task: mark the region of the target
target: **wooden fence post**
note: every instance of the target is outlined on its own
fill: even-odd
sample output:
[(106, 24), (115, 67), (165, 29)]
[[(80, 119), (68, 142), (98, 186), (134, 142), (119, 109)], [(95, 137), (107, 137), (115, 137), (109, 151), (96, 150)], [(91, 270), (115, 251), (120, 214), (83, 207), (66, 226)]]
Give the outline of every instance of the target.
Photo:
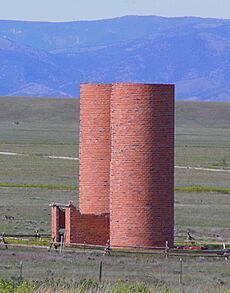
[(227, 256), (227, 252), (226, 245), (227, 244), (223, 243), (223, 255), (225, 260), (228, 260)]
[(22, 260), (19, 265), (19, 280), (22, 281), (23, 279), (23, 265)]
[(180, 264), (179, 279), (179, 285), (181, 286), (183, 283), (183, 262), (181, 257), (180, 259)]
[(59, 249), (61, 255), (63, 251), (63, 246), (64, 238), (62, 234), (60, 242), (60, 248)]
[(101, 282), (102, 276), (102, 261), (100, 261), (99, 266), (99, 282)]
[[(5, 233), (3, 232), (0, 240), (2, 240), (3, 244), (4, 243), (6, 249), (8, 249), (7, 243), (5, 239)], [(0, 241), (0, 242), (1, 242), (1, 241)]]
[(165, 248), (165, 257), (167, 260), (168, 256), (168, 249), (169, 249), (168, 245), (168, 241), (166, 241)]
[(83, 252), (85, 255), (85, 247), (86, 241), (84, 241), (83, 246)]

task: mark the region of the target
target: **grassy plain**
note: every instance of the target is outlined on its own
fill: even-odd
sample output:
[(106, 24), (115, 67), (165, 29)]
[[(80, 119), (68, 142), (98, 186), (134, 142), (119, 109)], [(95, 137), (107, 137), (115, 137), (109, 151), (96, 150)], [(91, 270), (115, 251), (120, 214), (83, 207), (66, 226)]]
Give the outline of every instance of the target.
[[(0, 230), (5, 231), (29, 230), (42, 229), (47, 232), (49, 231), (50, 219), (48, 204), (53, 201), (64, 202), (71, 200), (77, 202), (76, 191), (72, 190), (58, 190), (31, 188), (35, 186), (52, 186), (58, 188), (64, 185), (71, 186), (78, 186), (78, 161), (48, 158), (48, 156), (59, 156), (78, 157), (79, 137), (79, 99), (40, 99), (17, 97), (0, 97), (0, 152), (14, 152), (22, 155), (0, 155), (0, 181), (20, 186), (24, 185), (28, 188), (0, 188), (1, 203), (0, 208), (6, 214), (13, 215), (16, 223), (7, 223), (4, 219), (4, 214), (0, 221)], [(181, 166), (210, 167), (230, 169), (230, 103), (211, 103), (177, 102), (176, 109), (175, 164)], [(193, 193), (176, 192), (175, 216), (176, 230), (175, 236), (180, 238), (187, 228), (194, 230), (201, 237), (208, 238), (213, 234), (210, 230), (211, 227), (218, 230), (218, 235), (230, 238), (226, 223), (230, 220), (226, 210), (230, 205), (230, 198), (227, 194), (197, 192)], [(216, 172), (188, 169), (179, 169), (175, 168), (175, 187), (182, 187), (202, 186), (207, 187), (229, 188), (230, 173), (224, 172)], [(23, 220), (25, 213), (21, 213), (23, 204), (33, 219), (28, 219), (34, 224), (27, 225)], [(197, 198), (212, 199), (212, 206), (201, 205)], [(212, 217), (211, 207), (215, 207), (218, 215), (216, 225)], [(33, 207), (37, 207), (38, 212), (32, 213)], [(195, 217), (189, 217), (194, 212)], [(201, 213), (201, 217), (197, 211)]]
[[(147, 255), (120, 253), (115, 253), (110, 256), (103, 256), (102, 252), (83, 251), (79, 251), (67, 249), (64, 254), (60, 254), (53, 251), (47, 253), (47, 249), (15, 249), (12, 254), (12, 250), (4, 250), (0, 248), (1, 253), (0, 274), (1, 278), (8, 279), (14, 279), (20, 277), (20, 262), (23, 261), (23, 268), (22, 272), (24, 280), (50, 280), (54, 279), (71, 280), (90, 279), (98, 282), (99, 276), (99, 263), (103, 261), (102, 278), (102, 286), (118, 280), (123, 280), (124, 284), (128, 282), (142, 282), (149, 287), (155, 288), (152, 292), (159, 292), (162, 287), (175, 289), (178, 288), (179, 278), (178, 274), (180, 266), (180, 262), (178, 257), (167, 257), (156, 255)], [(183, 292), (214, 292), (222, 292), (230, 287), (230, 272), (229, 263), (220, 257), (215, 259), (211, 258), (187, 258), (183, 257)], [(128, 291), (118, 290), (117, 293), (128, 292), (147, 292), (138, 290)], [(107, 292), (102, 290), (88, 292)], [(173, 292), (171, 291), (161, 290), (164, 292)], [(63, 292), (54, 290), (53, 292)], [(207, 291), (211, 288), (213, 290)]]
[[(0, 232), (13, 233), (34, 233), (36, 228), (45, 233), (50, 232), (50, 210), (49, 203), (54, 202), (66, 203), (71, 200), (78, 204), (77, 194), (79, 190), (64, 189), (60, 186), (78, 186), (78, 161), (48, 158), (48, 156), (61, 156), (78, 157), (79, 135), (79, 99), (41, 99), (0, 97), (0, 152), (13, 152), (22, 154), (22, 156), (0, 154)], [(176, 102), (176, 147), (175, 164), (181, 166), (187, 166), (230, 169), (230, 104), (215, 103)], [(198, 240), (211, 241), (230, 241), (230, 232), (229, 228), (230, 216), (230, 194), (215, 192), (176, 192), (175, 196), (175, 241), (183, 241), (186, 237), (187, 228)], [(0, 249), (0, 277), (11, 276), (17, 268), (13, 269), (20, 261), (24, 260), (24, 273), (26, 278), (60, 277), (64, 275), (69, 278), (82, 277), (96, 278), (101, 254), (89, 253), (85, 255), (79, 252), (67, 252), (62, 256), (40, 252), (18, 250), (14, 253)], [(153, 257), (127, 256), (105, 258), (104, 279), (111, 281), (120, 279), (132, 281), (141, 280), (148, 284), (165, 284), (175, 287), (178, 282), (178, 259), (165, 259)], [(185, 285), (194, 287), (194, 282), (203, 288), (230, 286), (230, 272), (229, 265), (221, 258), (214, 261), (205, 258), (193, 260), (185, 259)], [(175, 168), (175, 187), (196, 186), (230, 188), (230, 173)], [(46, 184), (55, 186), (59, 189), (38, 188), (40, 183), (44, 188)], [(12, 187), (1, 185), (2, 181), (19, 187)], [(11, 220), (4, 216), (14, 216)], [(22, 189), (21, 184), (28, 185)]]

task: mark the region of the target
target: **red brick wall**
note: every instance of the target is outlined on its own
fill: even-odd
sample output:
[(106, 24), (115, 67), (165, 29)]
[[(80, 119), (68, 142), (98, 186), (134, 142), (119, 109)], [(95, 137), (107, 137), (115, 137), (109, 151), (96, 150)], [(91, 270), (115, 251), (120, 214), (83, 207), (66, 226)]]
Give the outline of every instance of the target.
[(94, 244), (101, 245), (105, 245), (108, 239), (110, 239), (109, 230), (109, 216), (108, 214), (98, 215), (83, 215), (79, 213), (77, 221), (77, 242), (80, 243)]
[(171, 247), (173, 243), (173, 233), (174, 219), (173, 211), (174, 195), (173, 197), (174, 171), (174, 85), (134, 84), (113, 84), (111, 102), (111, 143), (110, 196), (110, 237), (112, 246), (120, 245), (125, 246), (140, 245), (147, 246), (165, 246), (165, 241), (168, 240)]
[(109, 213), (109, 180), (110, 158), (110, 109), (111, 85), (97, 84), (82, 84), (80, 88), (80, 165), (79, 176), (80, 185), (79, 196), (80, 210), (82, 214), (94, 214)]
[(75, 207), (71, 206), (66, 208), (66, 243), (82, 243), (98, 245), (105, 245), (110, 236), (109, 233), (109, 214), (96, 215), (90, 214), (85, 215), (80, 213)]
[(59, 208), (56, 206), (52, 206), (51, 211), (51, 233), (52, 237), (56, 237), (58, 236), (59, 224)]
[(65, 214), (65, 227), (66, 225), (65, 234), (65, 239), (66, 243), (70, 244), (71, 243), (76, 243), (77, 239), (76, 240), (77, 228), (77, 221), (78, 213), (79, 213), (73, 205), (68, 205), (70, 206), (66, 207)]
[(64, 210), (60, 209), (58, 206), (54, 205), (53, 205), (51, 209), (52, 216), (51, 219), (51, 231), (52, 237), (55, 237), (55, 240), (58, 241), (59, 239), (59, 229), (64, 228), (65, 228), (65, 214)]

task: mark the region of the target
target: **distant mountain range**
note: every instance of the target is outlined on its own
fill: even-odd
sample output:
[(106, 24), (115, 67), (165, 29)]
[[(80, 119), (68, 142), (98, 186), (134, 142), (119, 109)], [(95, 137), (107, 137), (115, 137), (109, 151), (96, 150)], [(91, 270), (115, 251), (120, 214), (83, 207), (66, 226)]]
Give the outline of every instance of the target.
[(176, 99), (210, 101), (230, 101), (230, 20), (216, 19), (206, 19), (190, 17), (174, 18), (166, 18), (154, 16), (128, 16), (114, 19), (91, 21), (80, 21), (64, 23), (31, 22), (17, 21), (0, 21), (0, 96), (37, 96), (60, 97), (79, 97), (79, 83), (143, 82), (148, 83), (176, 83)]

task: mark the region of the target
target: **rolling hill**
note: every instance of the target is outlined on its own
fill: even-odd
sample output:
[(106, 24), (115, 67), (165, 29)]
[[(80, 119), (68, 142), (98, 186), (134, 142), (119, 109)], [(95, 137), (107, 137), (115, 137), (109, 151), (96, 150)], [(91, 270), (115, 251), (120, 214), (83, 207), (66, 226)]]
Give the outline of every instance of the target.
[[(55, 98), (43, 98), (21, 97), (8, 97), (0, 96), (0, 101), (1, 105), (0, 110), (1, 123), (7, 123), (17, 121), (20, 123), (44, 123), (51, 124), (55, 123), (64, 124), (79, 125), (79, 99), (69, 98), (65, 99)], [(229, 129), (230, 121), (230, 103), (212, 102), (176, 101), (175, 108), (176, 127), (197, 128), (216, 128)]]
[(178, 18), (166, 18), (154, 16), (128, 16), (113, 19), (94, 21), (80, 21), (65, 23), (28, 22), (18, 21), (0, 21), (0, 95), (9, 96), (38, 96), (61, 97), (66, 98), (79, 96), (79, 83), (137, 82), (154, 83), (176, 83), (176, 97), (180, 100), (215, 101), (230, 101), (230, 89), (229, 85), (230, 77), (230, 20), (206, 19), (190, 17)]

